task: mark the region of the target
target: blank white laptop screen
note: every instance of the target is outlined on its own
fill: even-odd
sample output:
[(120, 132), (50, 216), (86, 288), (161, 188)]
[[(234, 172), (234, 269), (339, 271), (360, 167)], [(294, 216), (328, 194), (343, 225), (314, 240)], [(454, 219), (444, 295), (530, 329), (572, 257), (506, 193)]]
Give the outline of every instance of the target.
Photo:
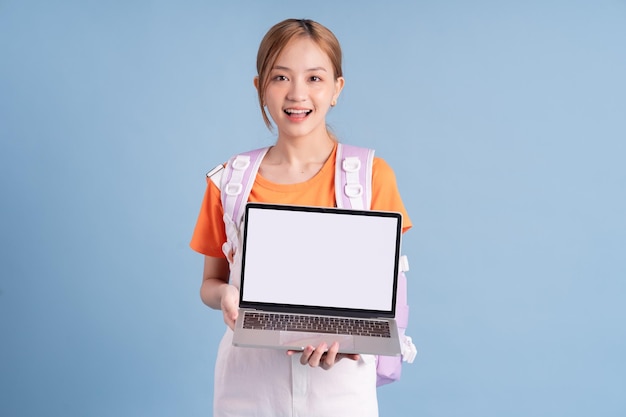
[(242, 277), (242, 301), (339, 308), (391, 311), (399, 240), (400, 218), (367, 214), (339, 214), (333, 212), (277, 210), (249, 207), (247, 213), (246, 236)]

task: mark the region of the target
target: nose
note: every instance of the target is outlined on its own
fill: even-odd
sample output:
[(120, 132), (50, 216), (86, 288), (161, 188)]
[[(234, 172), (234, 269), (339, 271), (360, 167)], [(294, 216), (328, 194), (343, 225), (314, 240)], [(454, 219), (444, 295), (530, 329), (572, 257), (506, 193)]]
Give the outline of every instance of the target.
[(306, 82), (296, 79), (291, 81), (290, 86), (288, 93), (287, 99), (293, 101), (297, 102), (306, 100), (307, 96)]

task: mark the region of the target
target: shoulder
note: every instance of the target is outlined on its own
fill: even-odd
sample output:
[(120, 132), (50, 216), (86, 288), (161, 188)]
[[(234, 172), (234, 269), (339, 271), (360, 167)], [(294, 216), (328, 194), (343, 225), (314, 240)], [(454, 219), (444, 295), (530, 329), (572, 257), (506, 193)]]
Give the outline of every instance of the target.
[(383, 158), (379, 157), (374, 157), (372, 169), (372, 174), (374, 178), (385, 179), (393, 179), (395, 182), (395, 175), (394, 171), (390, 165)]

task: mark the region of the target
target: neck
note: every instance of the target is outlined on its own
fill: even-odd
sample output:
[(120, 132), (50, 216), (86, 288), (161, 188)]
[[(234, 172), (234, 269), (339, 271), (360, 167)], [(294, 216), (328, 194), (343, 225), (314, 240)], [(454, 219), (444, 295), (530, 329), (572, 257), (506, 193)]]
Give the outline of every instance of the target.
[(326, 130), (323, 135), (311, 136), (295, 138), (288, 138), (279, 135), (276, 143), (272, 150), (274, 162), (279, 162), (291, 164), (300, 163), (322, 162), (326, 160), (334, 148), (336, 141)]

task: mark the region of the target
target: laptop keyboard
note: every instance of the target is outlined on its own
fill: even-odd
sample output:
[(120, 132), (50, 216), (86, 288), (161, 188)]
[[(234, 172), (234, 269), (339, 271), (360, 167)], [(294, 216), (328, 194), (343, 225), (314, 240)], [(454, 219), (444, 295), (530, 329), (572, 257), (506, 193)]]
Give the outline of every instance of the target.
[(344, 318), (340, 317), (318, 316), (260, 312), (250, 312), (248, 311), (244, 313), (243, 327), (249, 329), (277, 330), (292, 331), (311, 332), (335, 334), (346, 334), (358, 336), (391, 337), (388, 322), (380, 320)]

